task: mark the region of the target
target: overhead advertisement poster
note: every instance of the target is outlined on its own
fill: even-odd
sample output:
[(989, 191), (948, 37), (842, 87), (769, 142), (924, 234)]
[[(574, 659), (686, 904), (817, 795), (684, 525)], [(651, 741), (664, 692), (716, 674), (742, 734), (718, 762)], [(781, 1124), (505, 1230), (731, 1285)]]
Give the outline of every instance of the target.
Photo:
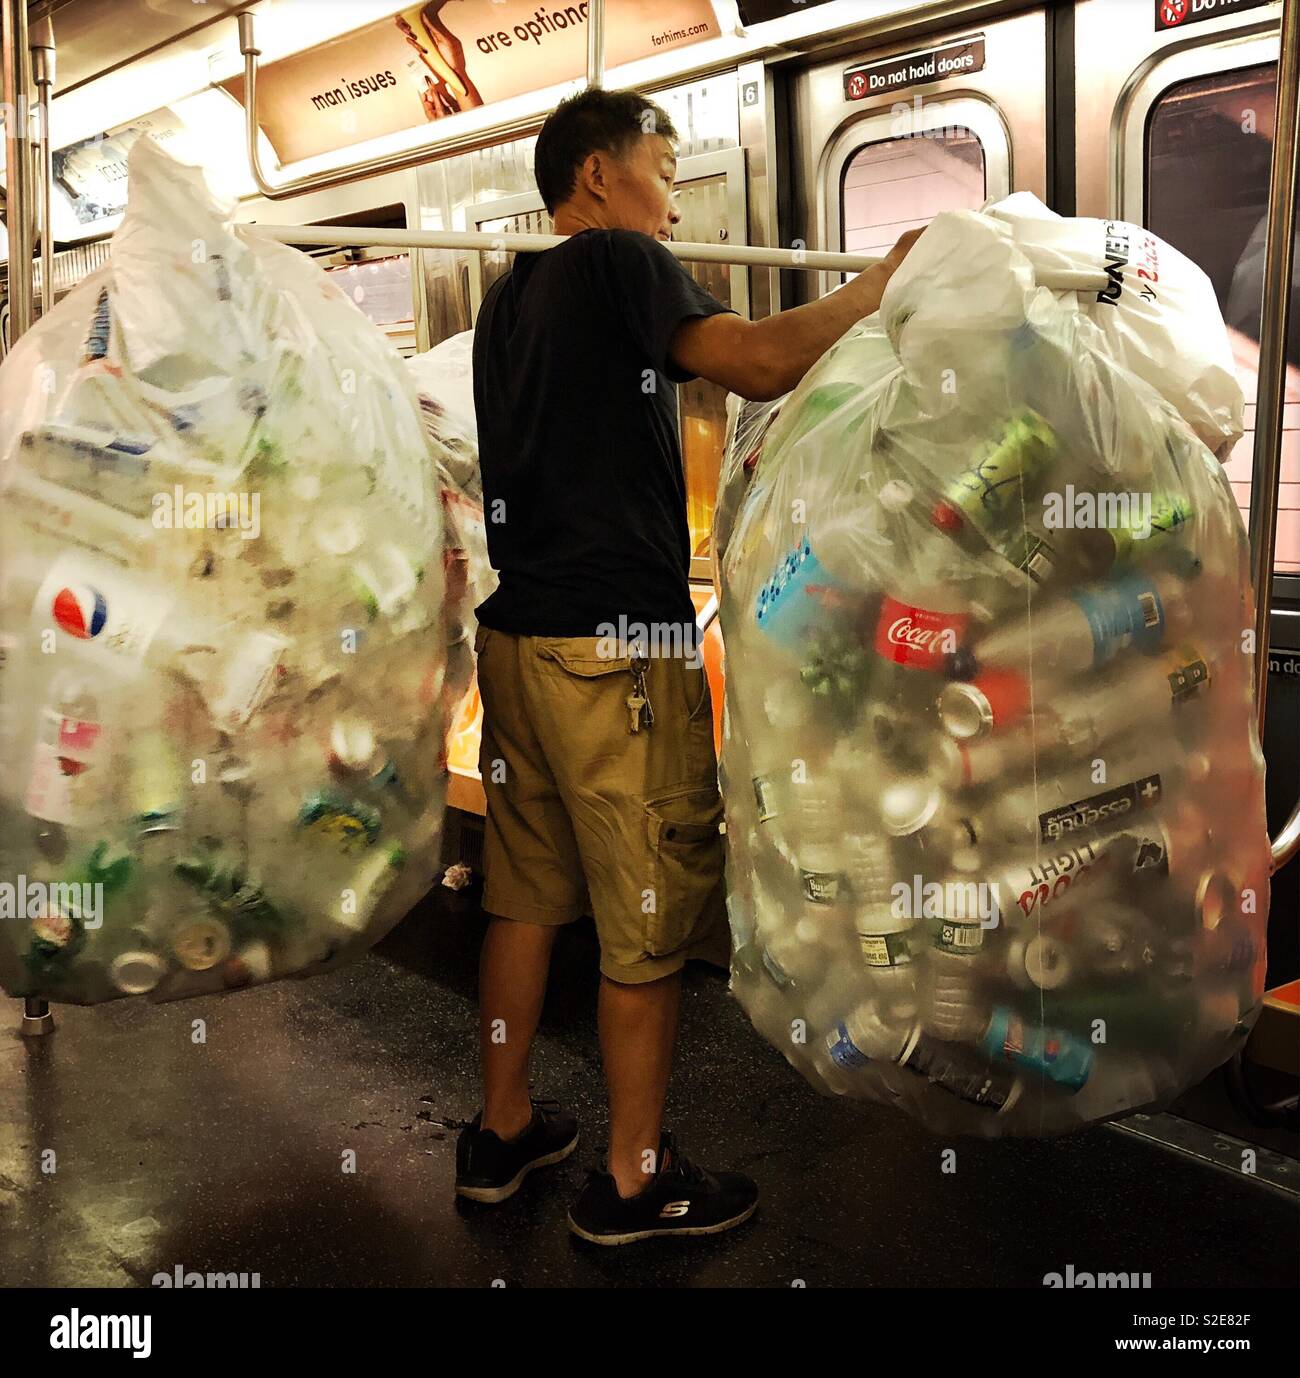
[[(539, 4), (534, 0), (432, 0), (404, 7), (385, 19), (259, 69), (257, 81), (259, 123), (283, 164), (393, 133), (580, 76), (586, 69), (588, 3)], [(614, 0), (606, 9), (606, 65), (610, 67), (721, 35), (710, 0)], [(243, 76), (223, 84), (242, 103)]]
[(165, 146), (186, 132), (185, 126), (172, 110), (164, 108), (142, 116), (99, 134), (52, 152), (53, 179), (68, 196), (79, 224), (86, 225), (123, 213), (127, 195), (127, 158), (131, 147), (140, 136), (147, 133)]

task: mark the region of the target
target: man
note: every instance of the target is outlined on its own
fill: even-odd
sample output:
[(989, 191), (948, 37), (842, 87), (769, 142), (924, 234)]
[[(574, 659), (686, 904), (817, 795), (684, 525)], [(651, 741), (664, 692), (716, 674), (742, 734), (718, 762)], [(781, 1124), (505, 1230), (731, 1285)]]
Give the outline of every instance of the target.
[[(674, 384), (700, 375), (751, 399), (779, 398), (856, 321), (871, 313), (914, 236), (904, 236), (886, 261), (825, 299), (754, 323), (742, 320), (697, 286), (664, 246), (674, 225), (675, 130), (664, 112), (638, 93), (589, 90), (559, 105), (538, 135), (534, 175), (563, 246), (519, 258), (483, 301), (474, 341), (474, 387), (490, 555), (501, 585), (478, 609), (478, 673), (484, 709), (481, 767), (488, 803), (483, 907), (490, 917), (480, 968), (480, 1032), (485, 1107), (458, 1142), (457, 1192), (482, 1202), (505, 1200), (531, 1169), (566, 1158), (577, 1143), (577, 1121), (553, 1102), (529, 1100), (528, 1063), (556, 928), (590, 911), (602, 949), (598, 1019), (610, 1109), (609, 1155), (569, 1212), (570, 1229), (597, 1244), (622, 1244), (657, 1235), (718, 1233), (746, 1220), (757, 1204), (757, 1186), (739, 1172), (708, 1173), (692, 1165), (660, 1127), (675, 1037), (681, 967), (690, 956), (727, 964), (721, 822), (709, 687), (694, 641), (695, 617), (688, 587), (689, 545)], [(638, 625), (685, 654), (649, 654)]]

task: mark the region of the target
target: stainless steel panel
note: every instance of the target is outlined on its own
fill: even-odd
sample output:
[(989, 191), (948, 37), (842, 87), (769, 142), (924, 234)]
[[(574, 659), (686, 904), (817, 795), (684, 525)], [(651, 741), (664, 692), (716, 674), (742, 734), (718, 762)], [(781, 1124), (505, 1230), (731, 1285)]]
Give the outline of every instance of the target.
[[(1047, 199), (1046, 120), (1046, 23), (1041, 9), (1008, 17), (929, 31), (922, 37), (883, 39), (796, 74), (792, 87), (794, 228), (810, 249), (839, 249), (839, 175), (859, 146), (890, 135), (901, 119), (916, 133), (949, 125), (968, 127), (979, 136), (985, 154), (989, 198), (1025, 189)], [(979, 34), (985, 37), (985, 67), (977, 73), (965, 73), (857, 102), (845, 98), (842, 74), (846, 68)], [(827, 291), (831, 283), (819, 274), (816, 290)], [(813, 288), (811, 275), (804, 285), (805, 295)]]
[(1218, 48), (1224, 68), (1234, 65), (1239, 46), (1277, 29), (1281, 4), (1157, 33), (1150, 10), (1129, 0), (1079, 0), (1075, 12), (1077, 131), (1076, 177), (1077, 209), (1079, 216), (1141, 218), (1140, 209), (1130, 214), (1134, 161), (1133, 130), (1138, 140), (1136, 166), (1141, 170), (1141, 119), (1133, 117), (1143, 97), (1136, 90), (1165, 59), (1197, 61), (1180, 57)]
[(213, 42), (213, 27), (241, 10), (253, 8), (252, 0), (205, 0), (200, 5), (192, 0), (48, 0), (30, 7), (33, 18), (52, 15), (58, 54), (60, 91), (67, 91), (128, 63), (162, 45), (178, 44), (172, 51), (201, 51)]
[[(764, 63), (754, 62), (741, 65), (736, 74), (739, 138), (745, 156), (748, 217), (748, 242), (751, 246), (782, 247), (779, 243), (777, 192), (778, 170), (774, 103), (776, 76)], [(781, 309), (779, 269), (755, 269), (748, 271), (751, 318), (758, 320)]]
[[(1231, 89), (1234, 73), (1243, 83), (1251, 70), (1277, 63), (1279, 6), (1252, 10), (1185, 28), (1156, 33), (1149, 22), (1135, 23), (1123, 0), (1083, 0), (1078, 9), (1078, 90), (1087, 94), (1079, 103), (1078, 213), (1147, 224), (1199, 263), (1211, 277), (1226, 315), (1243, 333), (1234, 336), (1234, 348), (1247, 392), (1247, 434), (1225, 466), (1244, 516), (1248, 511), (1251, 490), (1257, 324), (1243, 318), (1235, 272), (1263, 213), (1267, 187), (1267, 143), (1263, 136), (1272, 123), (1273, 92), (1254, 89), (1234, 100)], [(1182, 213), (1172, 214), (1169, 204), (1149, 205), (1152, 189), (1161, 183), (1148, 169), (1147, 143), (1152, 120), (1170, 89), (1223, 76), (1222, 101), (1203, 97), (1194, 102), (1208, 119), (1221, 105), (1219, 126), (1185, 138), (1185, 177), (1163, 177), (1163, 186), (1184, 186), (1190, 195), (1178, 198)], [(1300, 479), (1295, 446), (1300, 418), (1300, 376), (1293, 365), (1286, 400), (1276, 568), (1300, 572)], [(1124, 33), (1126, 41), (1103, 46), (1095, 41), (1101, 33)], [(1239, 138), (1242, 151), (1233, 154), (1227, 145)], [(1254, 137), (1240, 123), (1250, 116)], [(1198, 203), (1196, 187), (1206, 188)]]

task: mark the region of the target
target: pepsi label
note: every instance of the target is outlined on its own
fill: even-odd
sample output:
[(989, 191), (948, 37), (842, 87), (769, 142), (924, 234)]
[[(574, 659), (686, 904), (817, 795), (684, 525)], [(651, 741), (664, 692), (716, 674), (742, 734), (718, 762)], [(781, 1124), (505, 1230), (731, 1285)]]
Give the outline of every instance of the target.
[(52, 627), (70, 639), (116, 654), (141, 660), (167, 616), (170, 601), (143, 591), (116, 572), (73, 556), (64, 556), (52, 566), (36, 597), (32, 615), (38, 634)]

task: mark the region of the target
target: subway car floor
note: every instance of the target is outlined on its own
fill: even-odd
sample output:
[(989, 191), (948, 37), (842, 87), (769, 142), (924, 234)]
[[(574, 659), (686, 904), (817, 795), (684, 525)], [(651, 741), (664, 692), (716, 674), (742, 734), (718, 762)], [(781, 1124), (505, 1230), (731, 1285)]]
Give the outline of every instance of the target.
[[(1050, 1271), (1150, 1272), (1153, 1287), (1295, 1286), (1298, 1196), (1108, 1127), (1053, 1141), (938, 1140), (894, 1110), (822, 1098), (752, 1031), (719, 972), (692, 966), (686, 977), (669, 1120), (685, 1150), (707, 1165), (743, 1167), (758, 1180), (763, 1195), (757, 1217), (728, 1236), (601, 1249), (572, 1238), (563, 1217), (604, 1137), (605, 1114), (595, 1029), (595, 935), (585, 922), (561, 934), (534, 1060), (535, 1094), (559, 1098), (580, 1116), (583, 1140), (569, 1161), (533, 1175), (512, 1200), (494, 1209), (457, 1202), (452, 1193), (457, 1126), (476, 1112), (474, 990), (481, 915), (450, 912), (437, 896), (412, 913), (379, 949), (344, 971), (219, 999), (56, 1008), (57, 1031), (35, 1040), (18, 1036), (20, 1004), (0, 1000), (0, 1284), (15, 1286), (148, 1286), (159, 1272), (258, 1273), (261, 1286), (733, 1286), (1040, 1286)], [(193, 1020), (206, 1021), (206, 1043), (193, 1041)], [(955, 1149), (954, 1171), (943, 1171), (944, 1150)]]

